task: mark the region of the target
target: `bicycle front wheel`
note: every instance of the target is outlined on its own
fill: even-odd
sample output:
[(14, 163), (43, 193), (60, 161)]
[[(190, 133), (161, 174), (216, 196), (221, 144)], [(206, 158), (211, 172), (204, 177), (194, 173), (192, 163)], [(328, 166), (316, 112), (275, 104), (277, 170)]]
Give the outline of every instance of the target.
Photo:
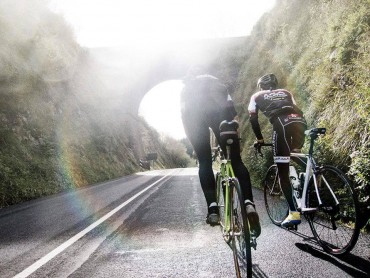
[(232, 247), (233, 251), (235, 268), (237, 277), (252, 277), (252, 259), (251, 250), (250, 233), (242, 192), (240, 185), (237, 179), (233, 178), (230, 183), (232, 187), (232, 192), (231, 197), (232, 203)]
[[(360, 232), (358, 213), (359, 213), (358, 201), (355, 195), (353, 187), (342, 171), (335, 167), (331, 166), (324, 166), (318, 169), (317, 173), (310, 179), (307, 193), (306, 206), (312, 208), (317, 208), (316, 212), (308, 214), (307, 218), (314, 236), (325, 251), (331, 254), (336, 255), (346, 254), (352, 250), (356, 243)], [(315, 186), (315, 177), (317, 184), (317, 189)], [(321, 205), (318, 203), (321, 198)]]
[(265, 178), (263, 182), (264, 192), (264, 197), (265, 205), (268, 215), (272, 222), (276, 225), (280, 225), (287, 216), (289, 212), (288, 204), (281, 188), (276, 165), (271, 165), (268, 170)]

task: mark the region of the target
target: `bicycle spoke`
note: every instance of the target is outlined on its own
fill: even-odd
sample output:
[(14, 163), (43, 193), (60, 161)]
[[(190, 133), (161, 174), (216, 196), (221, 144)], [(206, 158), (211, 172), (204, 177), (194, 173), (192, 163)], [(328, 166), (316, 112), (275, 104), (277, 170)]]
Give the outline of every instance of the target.
[(272, 165), (269, 169), (266, 175), (264, 182), (264, 194), (265, 206), (268, 214), (270, 218), (274, 224), (279, 225), (285, 218), (288, 214), (288, 205), (281, 189), (277, 173), (277, 169), (276, 165)]
[(251, 277), (252, 273), (252, 266), (251, 249), (249, 229), (244, 205), (244, 201), (239, 183), (238, 183), (237, 179), (232, 179), (232, 202), (233, 206), (232, 213), (232, 244), (234, 256), (235, 269), (238, 277)]
[(216, 177), (217, 187), (217, 202), (219, 209), (220, 217), (221, 231), (224, 232), (223, 230), (225, 227), (225, 184), (220, 176), (220, 173), (217, 173)]
[[(317, 211), (308, 217), (311, 228), (314, 235), (323, 248), (329, 253), (338, 255), (348, 253), (355, 246), (359, 234), (358, 219), (357, 215), (358, 207), (357, 200), (354, 194), (352, 186), (340, 170), (331, 166), (323, 166), (316, 175), (318, 193), (314, 185), (314, 178), (311, 178), (308, 189), (307, 196), (307, 206), (312, 207), (318, 207)], [(319, 198), (322, 203), (319, 203)]]

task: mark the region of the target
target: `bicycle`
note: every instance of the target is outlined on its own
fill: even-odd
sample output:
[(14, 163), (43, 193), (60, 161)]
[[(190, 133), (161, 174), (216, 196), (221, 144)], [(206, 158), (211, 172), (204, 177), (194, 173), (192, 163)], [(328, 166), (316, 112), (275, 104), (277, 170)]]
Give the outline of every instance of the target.
[(256, 248), (256, 238), (250, 232), (248, 219), (241, 187), (238, 180), (235, 176), (231, 164), (230, 153), (233, 143), (240, 138), (237, 133), (238, 123), (236, 120), (230, 122), (224, 121), (220, 124), (220, 132), (221, 140), (225, 140), (226, 144), (226, 158), (220, 147), (217, 148), (217, 152), (220, 159), (220, 170), (216, 173), (217, 197), (217, 202), (220, 214), (220, 225), (224, 240), (230, 245), (233, 251), (234, 264), (237, 277), (252, 277), (252, 262), (251, 247)]
[[(305, 135), (310, 136), (310, 142), (308, 154), (291, 152), (290, 156), (307, 160), (305, 172), (301, 172), (295, 176), (296, 168), (290, 163), (290, 176), (293, 192), (294, 200), (298, 211), (305, 216), (310, 226), (312, 232), (319, 245), (327, 252), (334, 255), (343, 255), (349, 253), (355, 245), (358, 239), (360, 231), (359, 220), (359, 204), (353, 186), (343, 172), (335, 166), (325, 165), (318, 165), (313, 156), (314, 143), (316, 139), (326, 133), (326, 128), (315, 128), (305, 131)], [(268, 215), (273, 223), (279, 226), (288, 215), (289, 209), (279, 182), (276, 163), (269, 167), (263, 182), (265, 204)], [(261, 146), (272, 146), (272, 144), (260, 144), (260, 146), (255, 146), (258, 153), (262, 156)], [(297, 225), (288, 228), (297, 230)]]

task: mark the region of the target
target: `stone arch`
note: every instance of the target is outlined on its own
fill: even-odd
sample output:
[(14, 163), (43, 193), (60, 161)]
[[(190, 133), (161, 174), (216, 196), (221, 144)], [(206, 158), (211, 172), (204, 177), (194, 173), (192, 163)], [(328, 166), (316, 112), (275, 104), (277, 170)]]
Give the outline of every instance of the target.
[[(121, 114), (128, 114), (128, 119), (132, 119), (133, 125), (138, 116), (138, 112), (141, 101), (147, 92), (157, 85), (168, 80), (181, 79), (185, 76), (189, 67), (195, 64), (200, 64), (207, 69), (209, 73), (213, 74), (213, 65), (221, 56), (225, 56), (225, 51), (229, 51), (234, 47), (239, 47), (245, 43), (245, 37), (231, 38), (200, 40), (196, 40), (178, 43), (169, 44), (154, 48), (144, 47), (100, 48), (90, 50), (90, 53), (98, 66), (100, 79), (105, 83), (112, 102)], [(142, 150), (138, 146), (137, 153), (141, 154)], [(139, 140), (140, 136), (132, 135)]]

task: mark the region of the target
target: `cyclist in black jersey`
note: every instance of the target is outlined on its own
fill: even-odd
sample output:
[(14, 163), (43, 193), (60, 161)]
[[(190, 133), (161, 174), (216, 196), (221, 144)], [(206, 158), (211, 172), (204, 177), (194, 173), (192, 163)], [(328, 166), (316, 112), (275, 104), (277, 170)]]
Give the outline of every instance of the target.
[[(233, 102), (229, 94), (226, 86), (217, 78), (208, 74), (202, 74), (201, 68), (195, 66), (189, 70), (187, 77), (183, 80), (185, 85), (181, 95), (181, 111), (183, 124), (185, 132), (194, 149), (199, 161), (199, 176), (201, 185), (208, 207), (207, 223), (214, 225), (219, 224), (219, 213), (216, 201), (216, 183), (214, 173), (212, 167), (212, 154), (210, 142), (210, 130), (211, 128), (221, 148), (226, 152), (226, 144), (220, 140), (220, 134), (219, 125), (223, 120), (232, 121), (237, 115)], [(255, 210), (249, 173), (241, 159), (239, 142), (236, 142), (231, 151), (231, 156), (232, 166), (242, 188), (246, 204), (246, 208), (249, 214), (248, 218), (252, 227), (252, 231), (258, 237), (261, 231), (258, 215)]]
[[(289, 205), (289, 216), (280, 224), (285, 227), (296, 225), (301, 223), (300, 214), (296, 209), (293, 200), (292, 189), (289, 178), (289, 172), (290, 152), (300, 152), (304, 142), (304, 132), (307, 126), (303, 113), (297, 106), (293, 96), (290, 92), (284, 89), (277, 89), (278, 81), (274, 74), (267, 74), (258, 79), (257, 86), (261, 90), (252, 95), (248, 108), (250, 116), (250, 121), (258, 143), (264, 143), (264, 141), (258, 120), (258, 112), (259, 110), (268, 118), (273, 127), (273, 142), (274, 160), (277, 166), (282, 189)], [(301, 165), (306, 162), (302, 161), (296, 161)]]

